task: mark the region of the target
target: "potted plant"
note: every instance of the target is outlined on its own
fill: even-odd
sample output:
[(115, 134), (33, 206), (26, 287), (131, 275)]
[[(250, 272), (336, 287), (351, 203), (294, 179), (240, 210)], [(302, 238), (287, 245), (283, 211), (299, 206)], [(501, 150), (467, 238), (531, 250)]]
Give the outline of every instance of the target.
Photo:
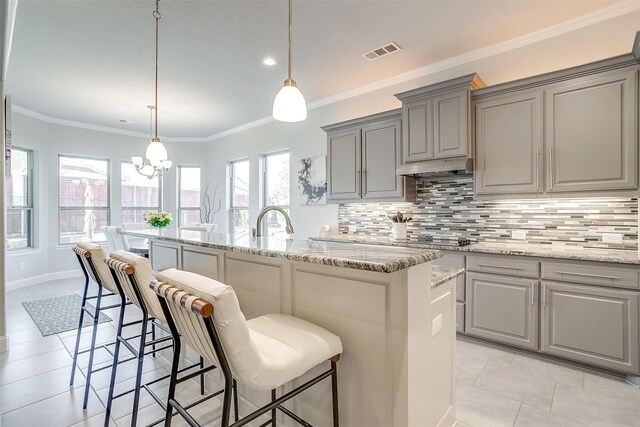
[(407, 240), (407, 223), (414, 218), (404, 215), (398, 211), (397, 213), (392, 215), (387, 215), (392, 221), (392, 235), (393, 239), (400, 240)]

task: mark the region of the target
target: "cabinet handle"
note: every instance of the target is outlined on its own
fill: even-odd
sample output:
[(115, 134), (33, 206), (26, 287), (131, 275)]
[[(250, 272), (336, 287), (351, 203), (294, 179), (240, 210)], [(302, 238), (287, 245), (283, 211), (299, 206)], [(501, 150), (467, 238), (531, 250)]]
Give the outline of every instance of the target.
[(521, 270), (523, 269), (519, 267), (505, 266), (500, 265), (484, 264), (478, 264), (479, 267), (497, 268), (502, 269), (517, 270)]
[(536, 151), (536, 190), (538, 191), (540, 187), (539, 186), (540, 182), (539, 177), (540, 176), (539, 171), (539, 163), (540, 151), (538, 148)]
[(550, 190), (553, 190), (553, 180), (554, 182), (553, 173), (554, 169), (553, 150), (553, 146), (551, 146), (549, 150), (549, 162), (550, 186)]
[(536, 287), (534, 282), (531, 283), (530, 300), (530, 304), (533, 306), (535, 304), (535, 300), (534, 295)]
[(545, 308), (547, 304), (546, 297), (546, 289), (544, 285), (543, 285), (541, 289), (541, 297), (543, 305), (543, 308)]
[(556, 273), (563, 275), (571, 275), (585, 277), (599, 278), (603, 279), (620, 280), (621, 278), (622, 277), (614, 276), (601, 275), (582, 273), (570, 272), (560, 271), (556, 271)]
[(363, 173), (362, 178), (363, 186), (364, 190), (364, 194), (367, 194), (367, 180), (366, 182), (367, 171), (365, 170), (363, 170), (362, 175)]

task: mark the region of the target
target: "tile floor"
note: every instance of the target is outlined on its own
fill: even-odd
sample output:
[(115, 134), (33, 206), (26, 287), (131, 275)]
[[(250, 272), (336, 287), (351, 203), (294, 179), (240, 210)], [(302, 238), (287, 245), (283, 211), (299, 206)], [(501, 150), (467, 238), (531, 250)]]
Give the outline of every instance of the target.
[[(460, 427), (541, 426), (604, 426), (609, 427), (640, 426), (640, 390), (625, 383), (621, 379), (539, 359), (535, 357), (459, 338), (457, 356), (457, 414)], [(102, 426), (104, 422), (104, 407), (109, 379), (109, 369), (94, 375), (88, 408), (83, 411), (81, 407), (84, 390), (84, 369), (87, 359), (82, 357), (74, 387), (68, 385), (72, 359), (75, 331), (43, 338), (21, 303), (25, 301), (82, 292), (81, 280), (51, 281), (7, 293), (7, 316), (11, 347), (9, 352), (0, 354), (0, 425), (4, 427), (41, 426), (51, 427), (82, 426)], [(143, 392), (137, 424), (144, 425), (160, 417), (163, 411)], [(123, 426), (130, 424), (131, 400), (123, 398), (115, 401), (110, 425)], [(220, 414), (218, 405), (199, 405), (193, 414), (206, 425), (214, 425), (213, 420)], [(118, 370), (118, 388), (129, 388), (135, 375), (133, 363), (127, 363)], [(157, 378), (167, 372), (162, 362), (150, 358), (145, 363), (145, 379)], [(110, 341), (115, 333), (114, 322), (101, 324), (98, 341)], [(179, 393), (186, 399), (198, 396), (198, 387), (187, 384)], [(167, 382), (163, 381), (155, 385), (159, 394), (166, 393)], [(97, 363), (109, 362), (109, 354), (96, 354)], [(182, 420), (175, 418), (174, 426), (186, 425)], [(116, 319), (116, 312), (107, 312), (112, 319)]]

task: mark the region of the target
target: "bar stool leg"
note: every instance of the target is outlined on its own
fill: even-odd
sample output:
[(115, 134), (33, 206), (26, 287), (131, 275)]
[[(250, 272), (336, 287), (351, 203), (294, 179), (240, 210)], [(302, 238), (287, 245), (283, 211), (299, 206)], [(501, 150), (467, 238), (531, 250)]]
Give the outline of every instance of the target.
[(338, 400), (338, 394), (337, 371), (337, 363), (332, 360), (331, 364), (333, 371), (331, 375), (332, 389), (332, 395), (333, 417), (333, 427), (339, 427), (339, 423)]
[[(271, 411), (271, 425), (272, 427), (276, 427), (276, 408), (273, 408)], [(273, 389), (271, 391), (271, 398), (272, 402), (276, 400), (276, 391), (277, 390)]]
[(120, 340), (119, 338), (122, 334), (125, 311), (126, 303), (126, 299), (122, 297), (120, 311), (116, 336), (114, 354), (108, 397), (105, 415), (105, 421), (104, 426), (109, 427), (109, 420), (111, 411), (116, 379), (116, 373), (118, 364), (120, 345)]
[(231, 411), (233, 381), (231, 380), (230, 376), (225, 375), (225, 383), (223, 397), (223, 405), (221, 423), (221, 427), (229, 427), (230, 409)]
[[(179, 368), (179, 364), (181, 349), (181, 342), (179, 338), (175, 338), (176, 335), (174, 333), (174, 351), (172, 363), (172, 367), (169, 387), (167, 401), (167, 406), (165, 418), (165, 427), (171, 427), (173, 407), (172, 405), (172, 401), (175, 397), (175, 390), (177, 382), (177, 377)], [(164, 312), (167, 314), (168, 310)], [(172, 333), (174, 332), (172, 329)]]
[(95, 345), (97, 336), (97, 330), (99, 319), (101, 303), (102, 293), (102, 289), (101, 285), (98, 289), (98, 294), (97, 296), (95, 309), (94, 313), (91, 344), (89, 350), (89, 360), (87, 370), (86, 380), (83, 404), (83, 409), (87, 408), (93, 365), (93, 358), (95, 349)]
[(233, 383), (233, 395), (234, 413), (235, 421), (239, 421), (239, 410), (238, 397), (237, 386), (237, 382), (234, 378)]
[(147, 313), (143, 309), (143, 315), (141, 333), (138, 353), (138, 357), (136, 381), (134, 392), (134, 398), (131, 427), (135, 427), (137, 422), (137, 417), (139, 404), (140, 392), (142, 378), (144, 358), (147, 329), (148, 317)]
[(85, 283), (82, 301), (77, 332), (76, 342), (75, 346), (73, 359), (72, 370), (70, 380), (70, 385), (73, 385), (74, 381), (80, 342), (83, 323), (85, 311), (85, 307), (87, 298), (89, 279), (87, 272), (82, 268), (85, 278)]
[[(204, 373), (200, 375), (200, 387), (201, 395), (204, 395), (205, 393), (205, 382)], [(202, 369), (204, 368), (204, 359), (201, 355), (199, 359), (200, 359), (199, 368)]]
[[(156, 322), (152, 321), (151, 326), (152, 340), (155, 341), (156, 337), (156, 332), (155, 323)], [(155, 353), (156, 348), (156, 344), (153, 344), (152, 347), (152, 357), (155, 358), (156, 356), (156, 351)]]

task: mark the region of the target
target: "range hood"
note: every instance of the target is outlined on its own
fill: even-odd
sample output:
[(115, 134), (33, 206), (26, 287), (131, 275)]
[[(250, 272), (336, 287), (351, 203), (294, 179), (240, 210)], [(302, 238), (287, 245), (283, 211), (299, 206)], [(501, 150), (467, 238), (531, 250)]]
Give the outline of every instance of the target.
[(433, 174), (445, 172), (464, 172), (469, 173), (473, 171), (473, 159), (464, 157), (466, 158), (458, 158), (446, 159), (432, 160), (404, 163), (396, 167), (396, 175), (414, 175)]

